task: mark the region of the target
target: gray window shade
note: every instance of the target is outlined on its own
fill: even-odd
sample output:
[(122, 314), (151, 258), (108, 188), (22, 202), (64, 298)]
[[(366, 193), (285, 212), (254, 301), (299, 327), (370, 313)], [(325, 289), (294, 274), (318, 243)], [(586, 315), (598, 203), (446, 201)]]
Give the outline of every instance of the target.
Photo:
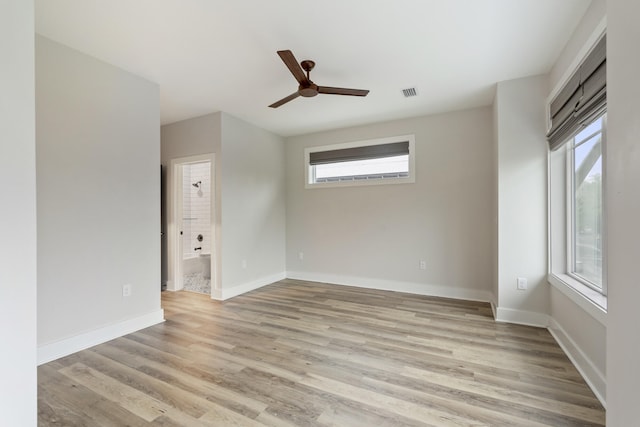
[(332, 150), (326, 151), (314, 152), (310, 153), (309, 164), (314, 165), (341, 162), (382, 158), (409, 154), (409, 141), (398, 142), (383, 144)]
[(551, 128), (547, 136), (551, 151), (557, 149), (582, 128), (606, 111), (606, 34), (598, 43), (579, 68), (552, 102), (550, 106)]

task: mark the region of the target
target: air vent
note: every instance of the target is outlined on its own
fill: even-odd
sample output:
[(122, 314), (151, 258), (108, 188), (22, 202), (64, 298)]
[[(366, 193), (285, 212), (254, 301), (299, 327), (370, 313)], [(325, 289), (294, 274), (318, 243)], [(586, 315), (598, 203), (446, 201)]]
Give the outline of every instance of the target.
[(405, 97), (410, 97), (417, 96), (417, 93), (416, 88), (406, 88), (408, 89), (403, 89), (402, 91)]

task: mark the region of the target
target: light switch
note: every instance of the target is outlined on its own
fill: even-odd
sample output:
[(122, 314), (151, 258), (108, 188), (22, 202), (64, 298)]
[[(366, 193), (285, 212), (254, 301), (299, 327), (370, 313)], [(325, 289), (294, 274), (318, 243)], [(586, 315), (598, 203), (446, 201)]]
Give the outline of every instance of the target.
[(517, 289), (520, 290), (526, 290), (528, 286), (527, 280), (526, 278), (518, 277), (517, 280)]

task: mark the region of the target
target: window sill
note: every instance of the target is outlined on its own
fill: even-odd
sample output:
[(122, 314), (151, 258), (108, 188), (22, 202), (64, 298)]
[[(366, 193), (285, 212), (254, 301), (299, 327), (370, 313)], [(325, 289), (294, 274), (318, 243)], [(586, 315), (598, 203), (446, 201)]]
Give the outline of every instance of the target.
[(403, 184), (411, 184), (415, 183), (415, 176), (410, 176), (405, 178), (370, 179), (337, 181), (323, 182), (309, 183), (305, 184), (305, 189), (325, 188), (350, 187), (380, 185)]
[(607, 297), (592, 289), (568, 275), (552, 273), (548, 275), (548, 282), (602, 324), (606, 326), (607, 305)]

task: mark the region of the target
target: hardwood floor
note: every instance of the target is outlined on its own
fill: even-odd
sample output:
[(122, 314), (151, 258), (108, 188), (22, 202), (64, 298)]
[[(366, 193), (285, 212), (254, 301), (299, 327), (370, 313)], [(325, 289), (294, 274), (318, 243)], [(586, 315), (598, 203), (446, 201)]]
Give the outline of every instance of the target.
[(605, 411), (546, 329), (494, 323), (488, 304), (289, 280), (285, 280), (224, 302), (212, 301), (208, 296), (185, 292), (162, 293), (166, 322), (38, 367), (38, 421), (43, 426), (334, 426), (604, 426)]

